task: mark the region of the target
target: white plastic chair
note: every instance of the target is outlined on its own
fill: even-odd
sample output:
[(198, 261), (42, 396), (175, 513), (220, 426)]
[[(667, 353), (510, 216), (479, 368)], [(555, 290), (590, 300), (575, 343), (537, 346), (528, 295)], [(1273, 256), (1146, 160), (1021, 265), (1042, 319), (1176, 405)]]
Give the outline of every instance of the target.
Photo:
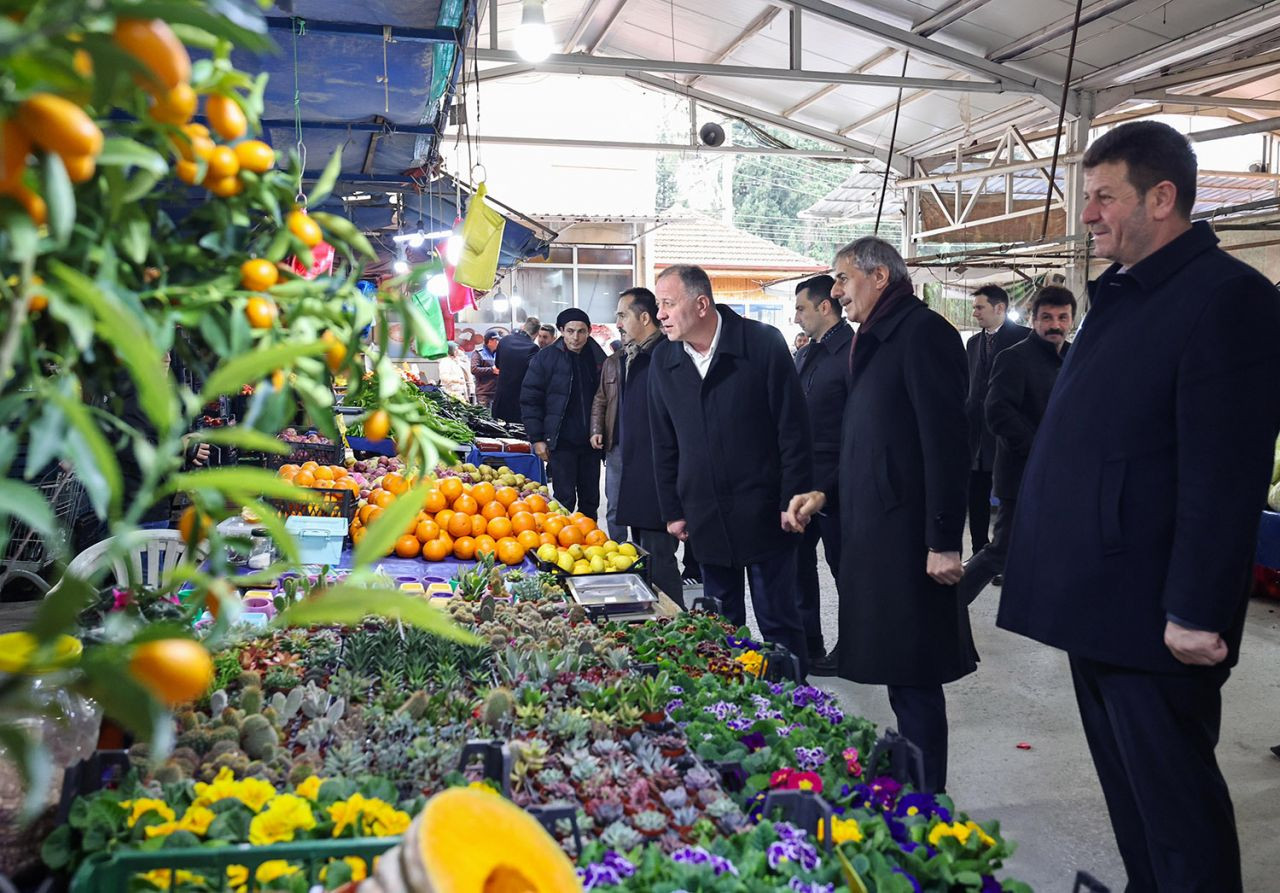
[[(186, 554), (187, 546), (178, 530), (140, 530), (134, 536), (138, 544), (123, 558), (115, 558), (110, 562), (115, 584), (125, 586), (132, 582), (156, 589), (166, 584), (177, 566)], [(98, 569), (117, 540), (113, 537), (94, 544), (77, 555), (68, 565), (67, 572), (83, 579)]]

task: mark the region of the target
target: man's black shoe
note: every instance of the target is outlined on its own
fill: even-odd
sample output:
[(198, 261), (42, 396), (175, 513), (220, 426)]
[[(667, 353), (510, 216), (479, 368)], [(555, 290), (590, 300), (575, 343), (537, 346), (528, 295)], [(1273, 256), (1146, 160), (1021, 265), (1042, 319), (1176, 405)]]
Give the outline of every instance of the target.
[(992, 580), (992, 585), (997, 587), (1001, 587), (1003, 583), (1003, 575), (995, 575)]
[(818, 657), (809, 661), (809, 675), (816, 676), (830, 677), (838, 675), (838, 666), (835, 654)]

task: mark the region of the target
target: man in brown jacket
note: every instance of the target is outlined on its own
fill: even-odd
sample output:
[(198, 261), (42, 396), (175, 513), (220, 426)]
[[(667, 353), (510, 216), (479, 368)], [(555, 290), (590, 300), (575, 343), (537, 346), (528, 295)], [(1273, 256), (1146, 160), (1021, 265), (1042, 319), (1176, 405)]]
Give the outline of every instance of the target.
[(592, 448), (605, 451), (605, 496), (607, 504), (606, 520), (607, 532), (611, 539), (618, 542), (626, 541), (629, 530), (617, 523), (617, 507), (622, 469), (622, 453), (618, 437), (618, 413), (622, 371), (622, 361), (625, 356), (625, 347), (628, 337), (620, 328), (621, 336), (624, 346), (606, 358), (601, 369), (600, 382), (593, 401), (590, 428)]

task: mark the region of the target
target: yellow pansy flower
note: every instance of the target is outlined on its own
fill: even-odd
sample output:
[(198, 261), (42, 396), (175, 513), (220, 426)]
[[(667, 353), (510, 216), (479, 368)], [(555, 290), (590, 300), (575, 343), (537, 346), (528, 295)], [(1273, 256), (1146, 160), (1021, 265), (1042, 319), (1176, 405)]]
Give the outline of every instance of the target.
[(206, 878), (186, 870), (156, 869), (137, 876), (161, 890), (167, 890), (185, 885), (206, 884)]
[(163, 800), (151, 798), (137, 798), (137, 799), (121, 801), (120, 806), (130, 812), (127, 821), (128, 827), (132, 828), (142, 816), (150, 812), (156, 812), (167, 822), (173, 821), (175, 817), (173, 809)]
[(754, 650), (749, 650), (735, 657), (736, 661), (743, 665), (744, 673), (758, 677), (762, 674), (764, 660), (762, 655), (758, 652)]
[(315, 775), (311, 775), (302, 782), (296, 786), (294, 793), (311, 801), (315, 802), (318, 798), (320, 788), (324, 780)]
[(996, 840), (992, 837), (980, 826), (976, 822), (970, 821), (964, 826), (977, 836), (979, 841), (986, 847), (990, 847), (996, 845)]
[(249, 842), (256, 846), (292, 840), (298, 830), (309, 830), (314, 828), (316, 824), (309, 801), (289, 793), (273, 798), (265, 809), (251, 820), (249, 832)]
[(969, 828), (958, 822), (950, 824), (940, 822), (930, 830), (928, 837), (929, 843), (936, 847), (943, 838), (950, 837), (957, 839), (961, 845), (965, 844), (972, 832)]
[[(260, 864), (255, 873), (255, 879), (260, 886), (297, 873), (299, 869), (284, 860), (271, 860)], [(249, 875), (248, 869), (244, 866), (236, 865), (227, 867), (227, 884), (237, 893), (246, 893)]]

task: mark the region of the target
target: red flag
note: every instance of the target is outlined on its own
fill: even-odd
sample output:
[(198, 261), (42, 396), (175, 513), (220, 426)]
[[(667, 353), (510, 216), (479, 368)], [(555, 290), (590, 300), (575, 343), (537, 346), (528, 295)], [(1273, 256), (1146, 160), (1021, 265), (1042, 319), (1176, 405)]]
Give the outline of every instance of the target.
[(309, 269), (304, 267), (295, 255), (289, 259), (290, 268), (299, 275), (308, 280), (316, 278), (321, 275), (331, 272), (333, 265), (335, 252), (333, 246), (326, 242), (322, 241), (312, 248), (313, 264)]

